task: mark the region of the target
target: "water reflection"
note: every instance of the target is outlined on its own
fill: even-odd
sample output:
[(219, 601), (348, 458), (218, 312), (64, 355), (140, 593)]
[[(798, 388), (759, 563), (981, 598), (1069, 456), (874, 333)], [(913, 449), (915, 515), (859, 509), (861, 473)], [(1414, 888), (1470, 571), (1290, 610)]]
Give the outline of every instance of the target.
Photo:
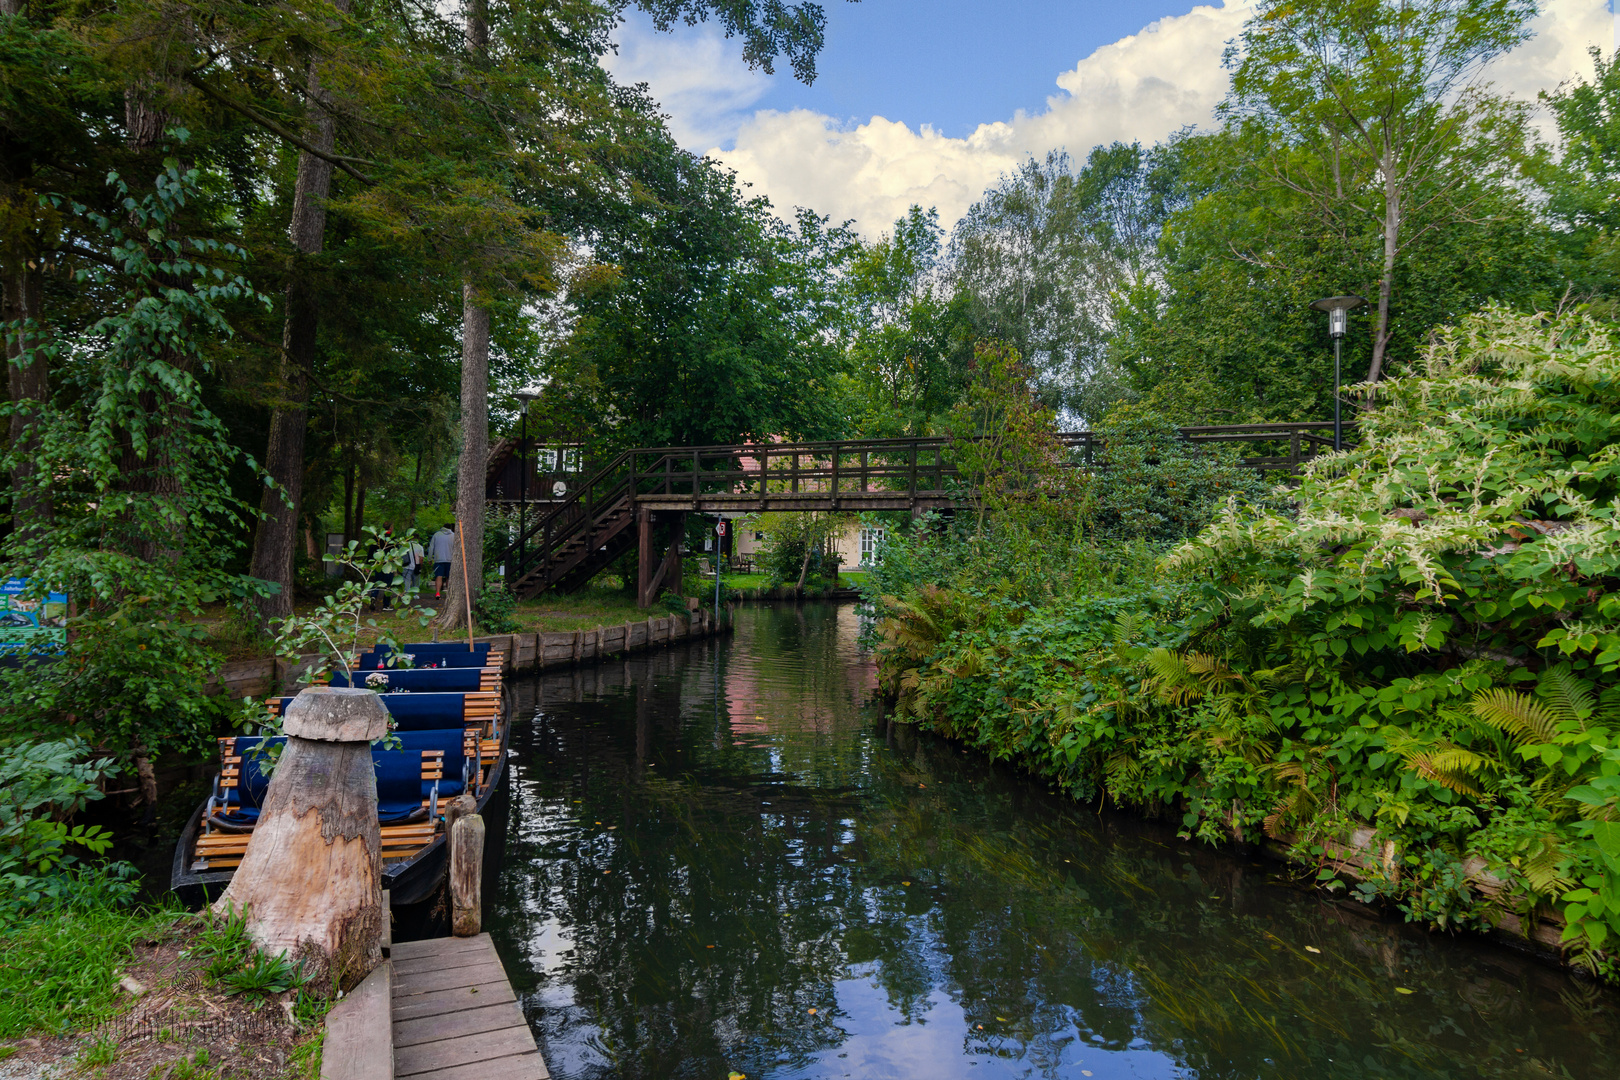
[(506, 856), (491, 928), (554, 1075), (570, 1078), (881, 1077), (1612, 1077), (1620, 1074), (1616, 998), (1504, 950), (1379, 922), (1293, 891), (1257, 863), (1181, 843), (1155, 826), (1077, 806), (969, 754), (886, 723), (869, 699), (870, 669), (855, 652), (856, 619), (850, 607), (746, 608), (736, 637), (531, 681), (517, 688), (532, 723), (517, 726)]

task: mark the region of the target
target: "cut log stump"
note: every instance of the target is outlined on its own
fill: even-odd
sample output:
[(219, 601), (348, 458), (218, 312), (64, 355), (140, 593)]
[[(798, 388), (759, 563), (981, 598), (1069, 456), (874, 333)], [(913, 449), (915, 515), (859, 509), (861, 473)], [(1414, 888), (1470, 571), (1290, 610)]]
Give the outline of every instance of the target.
[(262, 951), (285, 954), (303, 963), (315, 986), (349, 991), (382, 961), (381, 846), (371, 742), (387, 733), (387, 713), (377, 695), (365, 689), (318, 687), (303, 690), (287, 708), (283, 728), (288, 738), (268, 787), (261, 814), (238, 869), (214, 910), (244, 912), (250, 936)]

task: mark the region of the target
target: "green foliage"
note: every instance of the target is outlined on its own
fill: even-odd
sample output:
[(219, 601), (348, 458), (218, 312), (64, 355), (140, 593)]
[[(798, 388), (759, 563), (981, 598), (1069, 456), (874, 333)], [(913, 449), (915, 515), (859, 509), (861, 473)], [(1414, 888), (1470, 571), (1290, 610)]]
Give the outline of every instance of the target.
[(1481, 927), (1505, 912), (1561, 914), (1570, 952), (1598, 972), (1614, 974), (1613, 943), (1620, 926), (1620, 668), (1620, 536), (1615, 530), (1620, 358), (1611, 327), (1584, 314), (1530, 318), (1492, 309), (1438, 335), (1425, 358), (1380, 385), (1357, 447), (1312, 463), (1286, 509), (1228, 501), (1207, 528), (1163, 561), (1175, 583), (1103, 600), (1055, 600), (1021, 610), (983, 603), (949, 560), (896, 546), (879, 574), (954, 583), (912, 589), (886, 605), (879, 675), (909, 717), (1036, 771), (1081, 796), (1099, 792), (1147, 810), (1179, 816), (1186, 834), (1211, 840), (1275, 838), (1331, 881), (1344, 871), (1361, 880), (1358, 890), (1434, 927)]
[(513, 633), (522, 628), (512, 616), (518, 600), (506, 583), (505, 578), (497, 574), (487, 576), (483, 587), (475, 600), (474, 609), (478, 626), (486, 633), (499, 634)]
[(866, 438), (881, 438), (928, 433), (956, 402), (966, 384), (973, 328), (967, 317), (965, 293), (952, 294), (938, 279), (941, 231), (935, 211), (914, 206), (894, 223), (893, 232), (851, 253), (840, 287), (849, 370), (843, 384), (850, 399), (852, 427)]
[(320, 684), (338, 666), (352, 677), (351, 664), (361, 649), (360, 640), (363, 632), (375, 632), (377, 643), (391, 647), (393, 665), (405, 662), (394, 632), (398, 619), (383, 624), (366, 617), (373, 591), (382, 590), (394, 596), (420, 626), (426, 627), (435, 615), (434, 609), (413, 606), (417, 590), (404, 588), (400, 577), (409, 548), (408, 542), (398, 542), (374, 528), (367, 527), (367, 551), (359, 540), (352, 540), (329, 560), (344, 570), (344, 581), (306, 615), (292, 615), (275, 628), (274, 638), (278, 655), (295, 660), (313, 649), (317, 659), (300, 670), (301, 685)]
[(283, 954), (271, 955), (257, 949), (248, 933), (245, 916), (233, 910), (222, 916), (207, 908), (195, 917), (199, 924), (196, 936), (186, 952), (189, 957), (206, 962), (205, 975), (224, 989), (228, 995), (248, 993), (278, 994), (301, 988), (309, 981), (301, 966)]
[(253, 595), (258, 583), (229, 573), (222, 564), (244, 529), (243, 508), (226, 480), (236, 463), (252, 469), (205, 401), (197, 375), (211, 364), (204, 343), (231, 335), (219, 305), (257, 297), (236, 271), (245, 254), (235, 246), (174, 231), (200, 184), (200, 175), (169, 158), (150, 195), (136, 196), (116, 174), (108, 180), (123, 205), (117, 217), (71, 203), (71, 217), (89, 225), (114, 253), (110, 265), (79, 272), (80, 281), (101, 291), (111, 312), (77, 335), (47, 339), (14, 329), (30, 345), (14, 363), (45, 355), (53, 361), (60, 394), (48, 402), (18, 401), (0, 409), (26, 422), (28, 438), (10, 447), (3, 463), (17, 481), (16, 498), (31, 508), (29, 526), (13, 530), (0, 550), (7, 573), (30, 578), (33, 589), (67, 591), (78, 609), (68, 620), (68, 651), (57, 661), (41, 658), (0, 673), (0, 722), (32, 736), (70, 728), (121, 754), (197, 747), (209, 734), (219, 706), (202, 691), (214, 663), (205, 630), (193, 621), (206, 603)]
[[(575, 418), (596, 440), (624, 446), (718, 445), (781, 434), (810, 438), (835, 437), (842, 425), (834, 382), (842, 362), (833, 332), (840, 317), (831, 274), (851, 242), (849, 233), (807, 213), (790, 226), (775, 216), (764, 199), (745, 199), (732, 176), (712, 163), (669, 148), (649, 156), (640, 179), (660, 202), (592, 243), (596, 263), (579, 271), (570, 285), (569, 302), (577, 319), (570, 337), (546, 362), (552, 389), (538, 404), (543, 415)], [(600, 423), (606, 414), (620, 418), (613, 426)]]
[(58, 1035), (88, 1029), (118, 1013), (120, 1005), (119, 978), (137, 943), (162, 935), (175, 918), (173, 910), (128, 913), (95, 904), (74, 910), (47, 913), (8, 928), (0, 937), (0, 1038), (10, 1039), (31, 1035)]
[(826, 588), (836, 574), (840, 558), (830, 547), (830, 541), (854, 522), (854, 515), (846, 513), (810, 512), (783, 512), (763, 515), (757, 524), (766, 534), (766, 540), (756, 556), (759, 568), (767, 575), (766, 588), (791, 587)]
[(1094, 432), (1101, 445), (1093, 460), (1092, 502), (1089, 515), (1095, 534), (1113, 539), (1172, 543), (1189, 538), (1212, 520), (1217, 506), (1234, 500), (1243, 505), (1258, 503), (1266, 497), (1270, 488), (1255, 470), (1241, 467), (1233, 449), (1197, 445), (1184, 440), (1177, 426), (1159, 413), (1143, 406), (1125, 405), (1114, 410)]

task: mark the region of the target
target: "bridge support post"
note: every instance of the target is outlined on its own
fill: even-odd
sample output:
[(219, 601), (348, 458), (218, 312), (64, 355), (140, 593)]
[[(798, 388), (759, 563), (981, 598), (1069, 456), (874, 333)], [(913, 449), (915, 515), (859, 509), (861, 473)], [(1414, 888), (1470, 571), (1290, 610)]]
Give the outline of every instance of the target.
[(638, 569), (637, 592), (638, 606), (644, 608), (649, 606), (648, 591), (653, 578), (652, 549), (652, 511), (648, 508), (640, 506), (637, 510), (638, 546)]
[(686, 512), (665, 513), (664, 518), (673, 524), (669, 547), (655, 568), (653, 561), (653, 513), (645, 508), (638, 512), (639, 545), (638, 558), (638, 607), (645, 609), (653, 605), (666, 582), (672, 582), (674, 588), (679, 589), (682, 576), (681, 544), (684, 537)]

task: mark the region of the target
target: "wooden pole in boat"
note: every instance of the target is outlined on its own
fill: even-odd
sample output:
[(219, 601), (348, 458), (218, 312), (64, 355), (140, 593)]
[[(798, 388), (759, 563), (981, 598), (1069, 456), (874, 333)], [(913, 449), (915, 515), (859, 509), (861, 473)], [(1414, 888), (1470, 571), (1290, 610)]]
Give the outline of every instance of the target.
[(458, 520), (457, 529), (457, 536), (460, 549), (464, 588), (464, 598), (466, 609), (469, 653), (475, 651), (473, 636), (473, 613), (470, 597), (470, 583), (466, 556), (463, 523)]

